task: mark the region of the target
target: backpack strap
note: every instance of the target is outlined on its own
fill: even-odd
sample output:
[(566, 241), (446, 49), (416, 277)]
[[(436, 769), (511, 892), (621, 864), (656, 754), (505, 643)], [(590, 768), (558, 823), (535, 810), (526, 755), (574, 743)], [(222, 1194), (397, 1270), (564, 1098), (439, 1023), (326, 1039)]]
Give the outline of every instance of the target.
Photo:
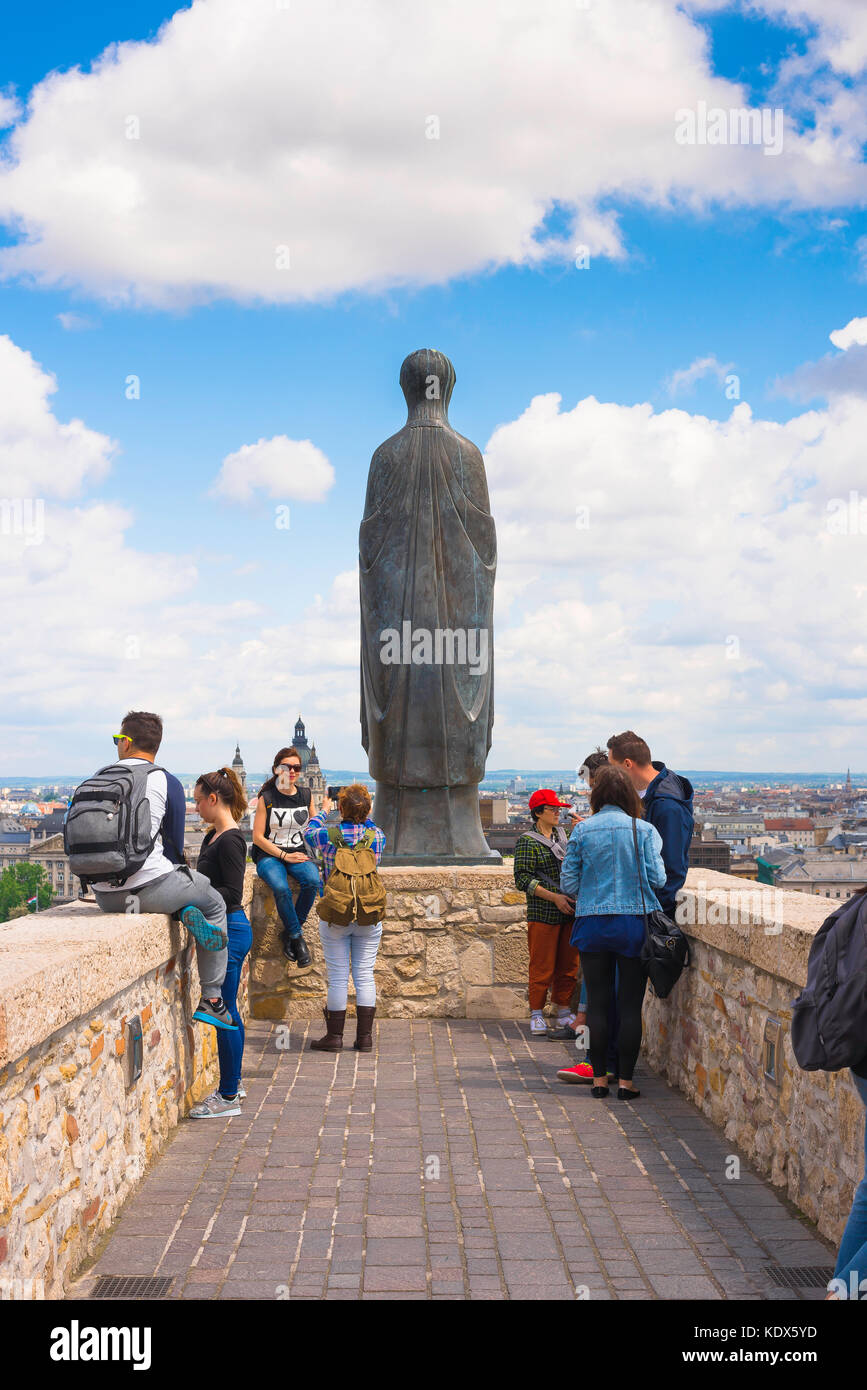
[(329, 842), (337, 847), (350, 847), (348, 843), (343, 836), (339, 826), (331, 826), (327, 828), (327, 834)]

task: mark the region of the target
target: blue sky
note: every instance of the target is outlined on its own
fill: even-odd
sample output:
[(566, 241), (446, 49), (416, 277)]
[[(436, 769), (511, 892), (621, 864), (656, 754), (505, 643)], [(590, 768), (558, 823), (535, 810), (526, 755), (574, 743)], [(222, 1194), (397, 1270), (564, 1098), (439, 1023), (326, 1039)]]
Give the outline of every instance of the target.
[[(828, 337), (865, 313), (863, 133), (846, 100), (860, 92), (861, 70), (846, 71), (818, 6), (806, 29), (780, 0), (748, 12), (733, 4), (684, 15), (671, 5), (659, 46), (677, 81), (685, 41), (711, 104), (737, 83), (745, 104), (784, 106), (795, 138), (781, 157), (700, 165), (682, 180), (664, 146), (649, 194), (628, 159), (637, 140), (617, 94), (579, 127), (564, 95), (562, 148), (545, 148), (553, 173), (527, 176), (527, 197), (551, 200), (533, 238), (596, 239), (587, 271), (566, 256), (505, 254), (473, 198), (469, 165), (453, 218), (479, 224), (439, 267), (415, 254), (412, 226), (397, 250), (399, 274), (377, 258), (377, 236), (402, 213), (400, 199), (383, 209), (383, 225), (353, 229), (366, 210), (353, 196), (338, 227), (318, 220), (318, 183), (299, 184), (291, 209), (310, 199), (313, 239), (334, 236), (336, 262), (364, 240), (361, 268), (282, 302), (264, 276), (252, 295), (218, 244), (236, 213), (243, 246), (243, 202), (272, 176), (240, 102), (237, 163), (225, 162), (206, 126), (221, 111), (219, 25), (194, 15), (203, 148), (170, 187), (218, 270), (209, 289), (172, 238), (145, 238), (143, 207), (160, 207), (162, 175), (173, 180), (171, 123), (186, 140), (190, 114), (174, 117), (170, 45), (156, 34), (173, 7), (88, 5), (76, 11), (54, 1), (7, 16), (0, 91), (24, 104), (36, 87), (42, 115), (19, 110), (0, 147), (16, 180), (0, 181), (1, 247), (33, 247), (26, 269), (2, 260), (2, 333), (58, 384), (46, 399), (52, 416), (117, 442), (110, 464), (58, 499), (58, 508), (123, 507), (125, 559), (109, 555), (96, 592), (76, 568), (58, 582), (68, 606), (59, 632), (49, 577), (24, 577), (11, 602), (25, 618), (12, 685), (1, 705), (0, 774), (84, 770), (103, 753), (106, 725), (129, 704), (158, 705), (173, 723), (172, 757), (186, 768), (223, 759), (239, 737), (249, 765), (264, 765), (302, 708), (326, 765), (358, 765), (357, 678), (352, 666), (352, 574), (370, 454), (405, 418), (397, 377), (402, 357), (418, 346), (442, 347), (457, 367), (451, 422), (489, 453), (489, 480), (501, 544), (497, 598), (498, 704), (490, 766), (566, 766), (619, 726), (639, 727), (673, 764), (768, 769), (867, 766), (865, 662), (847, 646), (841, 708), (826, 677), (844, 632), (804, 612), (817, 584), (785, 601), (787, 566), (804, 575), (799, 551), (830, 498), (860, 483), (836, 464), (856, 427), (860, 393), (836, 402), (810, 390), (808, 365), (834, 351)], [(109, 61), (133, 104), (147, 102), (137, 83), (154, 82), (158, 97), (140, 142), (149, 161), (134, 213), (110, 227), (121, 158), (109, 153), (98, 186), (90, 184), (88, 125), (66, 153), (45, 112), (74, 89), (117, 118), (116, 88), (89, 67), (111, 42), (148, 42), (152, 69), (143, 79), (130, 50)], [(318, 501), (302, 499), (287, 463), (285, 494), (263, 485), (246, 505), (209, 495), (227, 454), (280, 435), (312, 442), (332, 464), (335, 480)], [(320, 73), (329, 143), (370, 118), (371, 168), (363, 174), (372, 199), (390, 133), (364, 84), (344, 107), (339, 57)], [(726, 425), (735, 406), (722, 385), (732, 371), (754, 422), (745, 451), (765, 459), (764, 425), (821, 415), (821, 450), (787, 444), (751, 496), (749, 478), (758, 471)], [(430, 187), (407, 195), (405, 215), (423, 242), (425, 198), (436, 208), (463, 153), (448, 144), (446, 114)], [(571, 509), (586, 492), (613, 528), (583, 552), (561, 545), (564, 489)], [(174, 580), (130, 616), (112, 572), (147, 588), (149, 555), (167, 556), (195, 577)], [(311, 16), (292, 41), (311, 70), (324, 63), (323, 31)], [(558, 435), (524, 416), (534, 398), (560, 395)], [(708, 653), (741, 633), (752, 655), (717, 672)], [(55, 150), (66, 211), (46, 214), (43, 189)], [(764, 532), (770, 587), (737, 559)], [(702, 588), (738, 590), (729, 615), (694, 607)], [(605, 496), (597, 458), (622, 427), (625, 441)], [(610, 179), (584, 170), (598, 141), (609, 141)], [(861, 553), (850, 536), (839, 583), (857, 585)], [(90, 236), (118, 261), (114, 280), (90, 262)], [(718, 489), (727, 469), (745, 469), (722, 518)], [(520, 479), (551, 505), (528, 517), (520, 505)], [(571, 412), (590, 397), (619, 411), (588, 421)], [(503, 153), (503, 188), (511, 181), (520, 108)], [(627, 412), (645, 402), (669, 445)], [(681, 446), (697, 478), (661, 469)], [(623, 83), (641, 85), (635, 52), (623, 48)], [(830, 120), (829, 149), (806, 148), (823, 117)], [(41, 476), (61, 479), (67, 467), (60, 444)], [(671, 379), (705, 358), (711, 365), (679, 390)], [(145, 655), (136, 664), (117, 655), (140, 632)], [(721, 522), (702, 554), (705, 505)], [(800, 369), (807, 384), (796, 398), (779, 384)], [(291, 530), (275, 529), (274, 505), (291, 505)], [(538, 650), (555, 601), (557, 642)], [(662, 573), (657, 558), (683, 550), (683, 567)], [(594, 13), (590, 43), (615, 42)], [(687, 488), (668, 515), (656, 493)], [(82, 661), (80, 648), (105, 628), (105, 643)], [(231, 11), (234, 0), (202, 0), (194, 9)], [(146, 142), (157, 119), (166, 122), (160, 149)], [(123, 394), (130, 373), (141, 378), (140, 400)], [(650, 567), (659, 582), (636, 609)], [(807, 496), (813, 521), (789, 509)], [(431, 56), (430, 91), (445, 81)], [(494, 131), (481, 168), (498, 159)], [(596, 231), (587, 206), (617, 234)], [(866, 22), (851, 15), (856, 50)], [(575, 162), (575, 189), (558, 171)]]

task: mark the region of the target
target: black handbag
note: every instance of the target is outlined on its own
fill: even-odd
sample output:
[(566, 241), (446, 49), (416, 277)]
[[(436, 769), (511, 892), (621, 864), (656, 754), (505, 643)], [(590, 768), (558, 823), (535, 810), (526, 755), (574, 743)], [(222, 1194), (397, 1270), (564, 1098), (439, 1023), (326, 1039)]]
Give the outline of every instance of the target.
[(641, 953), (641, 958), (654, 993), (660, 998), (666, 998), (675, 986), (685, 966), (689, 964), (690, 954), (688, 940), (677, 924), (670, 919), (663, 910), (654, 910), (648, 914), (644, 894), (636, 822), (633, 817), (632, 824), (634, 846), (645, 928), (645, 941)]

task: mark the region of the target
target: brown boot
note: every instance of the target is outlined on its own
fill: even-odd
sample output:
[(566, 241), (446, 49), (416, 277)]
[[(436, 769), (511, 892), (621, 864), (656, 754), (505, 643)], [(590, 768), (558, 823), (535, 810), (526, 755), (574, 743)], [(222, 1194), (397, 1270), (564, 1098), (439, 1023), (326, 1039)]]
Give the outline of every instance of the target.
[(376, 1010), (375, 1006), (356, 1006), (357, 1028), (354, 1049), (363, 1052), (372, 1052), (372, 1035), (374, 1018)]
[(311, 1042), (309, 1047), (313, 1050), (320, 1050), (332, 1052), (342, 1050), (346, 1010), (336, 1011), (330, 1011), (326, 1007), (323, 1011), (325, 1017), (327, 1030), (326, 1035), (322, 1038)]

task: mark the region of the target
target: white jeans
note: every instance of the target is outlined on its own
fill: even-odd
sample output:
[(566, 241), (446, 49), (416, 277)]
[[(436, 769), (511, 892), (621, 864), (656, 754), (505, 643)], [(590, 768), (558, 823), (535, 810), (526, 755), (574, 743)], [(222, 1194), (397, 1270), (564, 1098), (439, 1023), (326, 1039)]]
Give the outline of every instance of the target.
[(382, 922), (365, 926), (353, 923), (345, 927), (334, 926), (321, 920), (319, 928), (328, 977), (327, 1008), (331, 1011), (345, 1010), (347, 1005), (349, 976), (351, 971), (356, 993), (356, 1004), (365, 1007), (376, 1006), (376, 991), (373, 971), (382, 935)]

